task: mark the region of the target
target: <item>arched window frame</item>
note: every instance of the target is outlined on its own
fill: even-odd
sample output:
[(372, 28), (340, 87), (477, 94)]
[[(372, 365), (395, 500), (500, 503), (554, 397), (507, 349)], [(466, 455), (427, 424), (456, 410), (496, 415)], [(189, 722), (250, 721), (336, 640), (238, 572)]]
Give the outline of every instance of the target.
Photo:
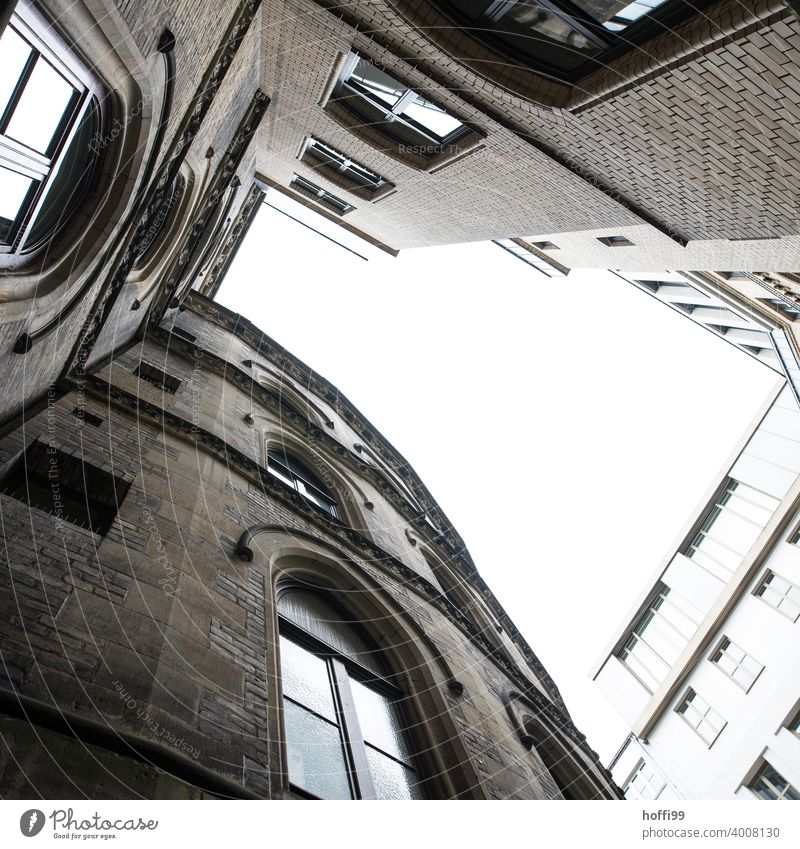
[[(343, 755), (343, 776), (352, 799), (375, 799), (380, 797), (368, 763), (368, 750), (376, 752), (376, 756), (414, 773), (416, 792), (409, 797), (386, 796), (382, 798), (424, 798), (428, 795), (423, 766), (415, 753), (416, 745), (409, 732), (409, 718), (402, 704), (405, 694), (392, 671), (389, 661), (368, 632), (338, 600), (334, 591), (317, 587), (310, 589), (305, 585), (292, 580), (280, 583), (276, 592), (276, 608), (278, 612), (278, 625), (282, 649), (286, 652), (285, 640), (325, 662), (329, 678), (330, 692), (336, 712), (336, 722), (316, 717), (321, 721), (326, 721), (339, 732)], [(342, 617), (338, 620), (346, 624), (368, 649), (372, 662), (368, 665), (303, 628), (280, 611), (281, 598), (292, 592), (303, 592), (320, 599)], [(384, 705), (390, 705), (398, 724), (397, 732), (408, 748), (404, 759), (376, 748), (363, 731), (364, 711), (360, 711), (353, 690), (353, 683), (378, 696)], [(292, 781), (292, 754), (287, 727), (287, 701), (310, 713), (309, 708), (285, 692), (282, 687), (282, 722), (286, 769), (285, 780), (290, 794), (304, 798), (324, 798)], [(278, 656), (282, 685), (285, 677), (285, 656)]]
[[(11, 40), (24, 43), (30, 51), (5, 104), (0, 104), (0, 163), (4, 164), (8, 179), (31, 179), (29, 187), (14, 206), (16, 211), (0, 241), (0, 267), (15, 267), (33, 257), (74, 223), (74, 214), (98, 182), (103, 145), (107, 143), (102, 133), (105, 116), (105, 91), (99, 79), (89, 67), (31, 4), (19, 1), (3, 34), (7, 50)], [(26, 100), (36, 89), (34, 77), (40, 67), (47, 68), (73, 90), (45, 148), (38, 150), (13, 136), (12, 124)], [(79, 174), (71, 175), (72, 157), (84, 145), (90, 152), (85, 162), (78, 162)], [(69, 182), (58, 182), (66, 174)], [(51, 208), (55, 203), (56, 215)]]
[(498, 623), (494, 622), (490, 616), (487, 609), (475, 598), (473, 589), (458, 576), (457, 572), (442, 562), (426, 548), (422, 547), (421, 552), (423, 557), (447, 599), (469, 619), (477, 628), (479, 632), (491, 642), (497, 643), (499, 630)]
[(293, 445), (277, 440), (267, 440), (265, 447), (265, 466), (272, 475), (294, 490), (312, 504), (340, 522), (344, 521), (340, 498), (334, 496), (324, 481), (311, 469), (303, 453), (294, 449)]

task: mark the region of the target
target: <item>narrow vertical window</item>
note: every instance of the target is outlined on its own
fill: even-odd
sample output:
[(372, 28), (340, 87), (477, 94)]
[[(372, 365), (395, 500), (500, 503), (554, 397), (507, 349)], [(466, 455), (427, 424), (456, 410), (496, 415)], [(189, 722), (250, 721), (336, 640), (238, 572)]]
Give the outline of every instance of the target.
[(727, 581), (738, 567), (773, 514), (779, 503), (778, 499), (730, 478), (723, 490), (708, 509), (699, 528), (682, 553), (723, 581)]
[(631, 670), (650, 692), (655, 692), (696, 630), (699, 621), (697, 613), (687, 601), (662, 583), (658, 590), (628, 637), (618, 652), (618, 656)]

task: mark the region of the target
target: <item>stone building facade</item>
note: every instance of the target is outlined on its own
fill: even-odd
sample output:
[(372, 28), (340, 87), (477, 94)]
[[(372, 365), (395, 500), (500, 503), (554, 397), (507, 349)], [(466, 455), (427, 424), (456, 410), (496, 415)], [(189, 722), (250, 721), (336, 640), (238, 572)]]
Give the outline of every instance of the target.
[[(242, 318), (195, 293), (143, 336), (5, 435), (0, 444), (2, 514), (5, 534), (1, 625), (3, 654), (0, 780), (6, 797), (202, 797), (557, 798), (615, 798), (617, 791), (567, 712), (555, 685), (480, 578), (458, 535), (406, 462), (337, 390)], [(315, 686), (325, 662), (348, 679), (337, 683), (330, 711)]]
[[(407, 692), (420, 728), (425, 792), (445, 796), (516, 796), (615, 795), (538, 663), (482, 586), (446, 520), (416, 480), (385, 482), (403, 466), (384, 442), (330, 386), (285, 389), (306, 432), (304, 469), (323, 450), (337, 496), (359, 481), (364, 500), (345, 501), (336, 525), (278, 487), (256, 434), (275, 409), (267, 393), (242, 400), (261, 381), (226, 354), (228, 344), (251, 347), (241, 358), (274, 370), (287, 357), (248, 325), (210, 304), (266, 192), (283, 192), (383, 250), (486, 239), (523, 241), (560, 273), (580, 262), (620, 268), (630, 263), (700, 270), (739, 268), (775, 273), (796, 268), (800, 238), (795, 216), (800, 21), (781, 0), (688, 4), (671, 0), (638, 17), (623, 3), (564, 3), (533, 18), (525, 3), (503, 4), (362, 0), (342, 6), (318, 0), (243, 0), (219, 5), (190, 0), (16, 0), (0, 10), (1, 47), (15, 84), (0, 93), (0, 335), (5, 559), (4, 706), (14, 751), (33, 758), (32, 729), (77, 767), (69, 778), (38, 759), (41, 785), (55, 795), (79, 778), (88, 793), (114, 795), (137, 782), (142, 794), (287, 794), (290, 772), (275, 684), (276, 562), (311, 577), (335, 561), (342, 580), (327, 591), (360, 588), (354, 613), (393, 622), (401, 610), (414, 641), (392, 643), (393, 623), (371, 637), (390, 654), (382, 667), (411, 677), (383, 694)], [(79, 522), (41, 514), (53, 459), (63, 512)], [(365, 741), (347, 752), (351, 775), (367, 776)], [(191, 569), (185, 562), (187, 527), (204, 552)], [(10, 760), (4, 775), (18, 794), (31, 790)], [(386, 595), (360, 605), (379, 568)], [(273, 528), (240, 541), (245, 529)]]

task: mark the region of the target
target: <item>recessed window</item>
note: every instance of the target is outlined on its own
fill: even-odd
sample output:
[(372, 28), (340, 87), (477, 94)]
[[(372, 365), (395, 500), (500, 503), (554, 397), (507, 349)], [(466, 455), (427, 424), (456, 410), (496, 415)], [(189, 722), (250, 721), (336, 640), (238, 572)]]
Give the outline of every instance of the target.
[(379, 649), (355, 623), (353, 617), (316, 593), (293, 588), (279, 594), (281, 677), (289, 786), (299, 795), (321, 799), (417, 799), (423, 796), (407, 725), (398, 704), (404, 695), (394, 683)]
[(624, 0), (557, 0), (535, 3), (530, 0), (440, 0), (439, 4), (472, 35), (509, 56), (562, 79), (574, 79), (597, 68), (629, 49), (630, 45), (664, 31), (664, 25), (673, 25), (683, 17), (696, 11), (696, 5), (666, 0), (639, 0), (629, 3)]
[(800, 544), (800, 528), (799, 526), (789, 538), (788, 541), (791, 544), (797, 545)]
[(725, 720), (704, 701), (694, 690), (690, 688), (680, 703), (676, 708), (676, 712), (681, 715), (708, 747), (712, 745), (726, 725)]
[(29, 13), (21, 11), (13, 14), (0, 39), (0, 253), (30, 253), (52, 236), (57, 229), (70, 221), (69, 211), (85, 196), (93, 179), (96, 156), (91, 143), (99, 128), (99, 108), (89, 86), (88, 72), (78, 66), (74, 57)]
[(794, 623), (800, 616), (800, 589), (792, 583), (769, 570), (756, 589), (754, 594), (781, 613)]
[(180, 380), (149, 364), (142, 362), (133, 372), (139, 379), (148, 383), (170, 394), (174, 394), (181, 384)]
[(444, 109), (356, 53), (350, 53), (333, 91), (330, 102), (342, 107), (357, 119), (357, 126), (373, 128), (399, 145), (405, 152), (431, 159), (441, 153), (447, 147), (470, 133), (470, 128)]
[(635, 244), (625, 237), (620, 235), (612, 235), (614, 236), (598, 237), (597, 241), (606, 246), (613, 247), (632, 246)]
[(107, 533), (130, 486), (127, 482), (84, 460), (70, 455), (44, 442), (35, 441), (13, 465), (0, 483), (0, 492), (50, 514), (57, 519), (82, 527), (101, 535)]
[(536, 248), (540, 250), (557, 250), (559, 246), (549, 241), (543, 241), (539, 242), (532, 242), (531, 244)]
[(337, 504), (324, 482), (295, 457), (287, 453), (281, 447), (268, 448), (267, 457), (267, 467), (269, 472), (335, 518), (341, 519)]
[(353, 210), (354, 206), (303, 177), (297, 174), (292, 181), (291, 187), (300, 194), (311, 199), (322, 206), (338, 215), (343, 215)]
[(771, 765), (766, 760), (749, 786), (752, 792), (762, 800), (800, 800), (800, 792)]
[(84, 423), (89, 424), (95, 427), (99, 427), (102, 425), (103, 419), (91, 413), (83, 407), (77, 407), (72, 410), (72, 415), (78, 422), (82, 424)]
[(740, 647), (725, 636), (710, 657), (710, 661), (747, 692), (752, 686), (765, 667), (749, 655)]
[(800, 318), (800, 306), (794, 306), (779, 298), (758, 298), (757, 301), (763, 304), (786, 319), (793, 322)]
[(653, 800), (658, 798), (666, 786), (666, 781), (659, 775), (655, 769), (642, 758), (625, 786), (624, 791), (626, 798), (633, 800)]
[(344, 188), (370, 200), (375, 200), (395, 187), (378, 174), (353, 160), (340, 151), (313, 138), (310, 138), (301, 157), (302, 161), (314, 168)]
[(682, 553), (693, 560), (720, 580), (727, 582), (738, 567), (772, 516), (780, 501), (775, 498), (738, 481), (729, 479), (722, 490), (709, 507), (698, 529)]
[(618, 651), (618, 656), (651, 693), (655, 692), (696, 630), (699, 622), (698, 614), (686, 600), (662, 583), (631, 633)]
[(795, 716), (793, 720), (787, 725), (788, 729), (796, 735), (800, 736), (800, 711)]

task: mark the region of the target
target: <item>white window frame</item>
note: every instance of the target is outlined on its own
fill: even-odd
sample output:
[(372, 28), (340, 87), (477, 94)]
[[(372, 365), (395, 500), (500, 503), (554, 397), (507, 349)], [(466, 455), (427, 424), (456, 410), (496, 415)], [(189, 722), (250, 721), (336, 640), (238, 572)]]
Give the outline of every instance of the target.
[[(752, 593), (757, 598), (792, 622), (796, 622), (800, 616), (800, 587), (772, 570), (768, 569), (756, 585)], [(785, 582), (789, 585), (787, 590), (783, 593), (770, 586), (771, 581), (775, 578)], [(775, 596), (781, 596), (775, 603), (769, 600)], [(795, 594), (789, 596), (793, 589)], [(764, 595), (766, 590), (768, 594)]]
[[(691, 686), (677, 704), (674, 709), (707, 747), (711, 748), (727, 725), (727, 721), (710, 706)], [(712, 733), (706, 734), (701, 729), (709, 728)]]
[[(649, 801), (658, 799), (661, 794), (667, 786), (667, 782), (653, 766), (643, 758), (641, 758), (626, 782), (623, 789), (624, 795), (628, 798), (633, 798), (637, 800)], [(643, 787), (653, 789), (653, 795), (649, 796), (645, 795), (640, 791), (635, 782), (641, 776)], [(631, 788), (634, 792), (635, 796), (627, 796)]]
[[(710, 574), (724, 582), (729, 580), (738, 567), (723, 562), (701, 546), (707, 537), (719, 548), (726, 550), (741, 564), (748, 551), (740, 551), (732, 547), (732, 541), (714, 533), (714, 527), (717, 521), (723, 514), (733, 516), (757, 529), (753, 542), (767, 525), (780, 503), (780, 500), (749, 485), (729, 477), (704, 512), (697, 526), (681, 549), (681, 553)], [(732, 498), (744, 502), (752, 507), (770, 513), (763, 523), (738, 511), (729, 505)], [(756, 493), (760, 496), (773, 502), (772, 509), (748, 497), (749, 493)], [(702, 557), (694, 557), (698, 552)]]
[[(764, 665), (750, 655), (730, 638), (723, 635), (708, 658), (711, 663), (745, 692), (749, 692), (764, 669)], [(724, 667), (720, 665), (717, 656), (721, 654), (725, 655), (734, 667), (733, 672), (728, 672)], [(745, 676), (751, 676), (749, 683), (744, 683), (735, 677), (736, 673), (741, 670)], [(758, 666), (758, 671), (756, 672), (744, 665), (746, 661), (750, 661), (752, 666)], [(743, 656), (740, 660), (736, 660), (733, 655), (741, 652)], [(731, 647), (737, 651), (731, 652)]]
[(72, 87), (75, 93), (54, 133), (50, 152), (42, 154), (0, 133), (0, 163), (11, 171), (32, 179), (33, 183), (12, 224), (8, 239), (0, 245), (0, 258), (26, 253), (27, 241), (46, 205), (48, 195), (66, 158), (67, 153), (82, 123), (96, 106), (95, 97), (100, 91), (99, 83), (73, 52), (29, 4), (18, 2), (8, 24), (28, 45), (37, 57), (30, 61), (46, 61)]
[[(650, 693), (654, 693), (674, 664), (665, 658), (646, 640), (647, 627), (656, 617), (679, 636), (687, 645), (700, 623), (693, 616), (694, 611), (689, 611), (682, 596), (661, 581), (645, 608), (615, 654), (628, 669)], [(637, 663), (646, 666), (639, 657), (633, 654), (635, 647), (640, 641), (668, 670), (653, 688), (636, 670)], [(684, 634), (663, 612), (659, 612), (664, 602), (674, 606), (683, 617), (696, 626), (691, 634)], [(655, 680), (659, 677), (646, 667), (646, 672)], [(637, 662), (632, 665), (628, 660), (631, 656)]]

